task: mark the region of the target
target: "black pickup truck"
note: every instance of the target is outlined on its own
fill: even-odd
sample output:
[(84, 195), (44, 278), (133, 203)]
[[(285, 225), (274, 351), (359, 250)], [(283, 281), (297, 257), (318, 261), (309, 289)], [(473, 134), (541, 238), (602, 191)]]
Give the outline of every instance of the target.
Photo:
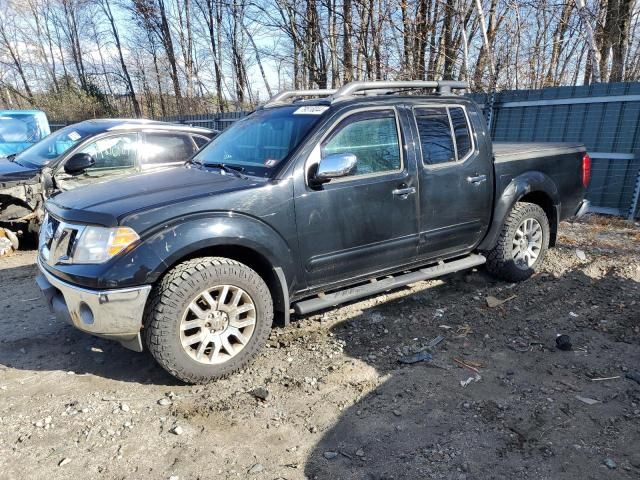
[[(488, 271), (511, 282), (529, 278), (555, 241), (560, 220), (586, 212), (585, 189), (589, 181), (590, 161), (582, 144), (517, 144), (492, 145), (482, 113), (475, 103), (451, 91), (467, 86), (458, 82), (354, 82), (338, 90), (284, 92), (221, 134), (181, 168), (122, 179), (62, 194), (46, 202), (47, 217), (40, 234), (38, 282), (56, 313), (83, 331), (118, 341), (139, 352), (146, 346), (161, 365), (174, 376), (188, 382), (207, 382), (233, 373), (252, 360), (266, 341), (274, 321), (288, 324), (291, 313), (302, 315), (408, 284), (485, 264)], [(322, 98), (295, 100), (308, 95)]]

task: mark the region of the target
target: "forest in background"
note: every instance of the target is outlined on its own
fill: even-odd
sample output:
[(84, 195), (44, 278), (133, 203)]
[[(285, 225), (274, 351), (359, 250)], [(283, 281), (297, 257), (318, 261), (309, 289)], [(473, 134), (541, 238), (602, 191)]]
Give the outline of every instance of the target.
[(281, 89), (338, 87), (351, 80), (402, 79), (466, 79), (474, 92), (636, 80), (640, 79), (640, 0), (539, 0), (24, 0), (0, 0), (0, 108), (40, 108), (54, 119), (76, 120), (108, 116), (154, 117), (251, 109)]

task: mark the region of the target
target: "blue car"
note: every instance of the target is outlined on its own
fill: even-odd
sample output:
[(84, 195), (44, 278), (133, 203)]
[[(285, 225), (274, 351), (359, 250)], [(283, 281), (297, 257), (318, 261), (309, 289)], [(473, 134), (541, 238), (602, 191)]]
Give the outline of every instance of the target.
[(50, 134), (50, 127), (46, 116), (44, 112), (36, 110), (0, 110), (0, 158), (2, 158), (19, 153)]

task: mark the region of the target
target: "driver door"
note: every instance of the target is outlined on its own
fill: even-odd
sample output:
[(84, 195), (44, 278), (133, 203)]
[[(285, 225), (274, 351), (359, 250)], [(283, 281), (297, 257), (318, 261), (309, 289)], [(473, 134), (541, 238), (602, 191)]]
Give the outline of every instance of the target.
[(416, 209), (416, 185), (415, 158), (403, 145), (399, 114), (396, 109), (375, 107), (351, 112), (340, 119), (314, 149), (306, 164), (307, 173), (318, 169), (314, 166), (330, 155), (348, 154), (357, 156), (356, 168), (342, 178), (335, 178), (320, 186), (314, 186), (307, 180), (303, 189), (297, 189), (295, 196), (295, 210), (300, 252), (308, 287), (314, 288), (367, 275), (410, 262), (417, 254), (418, 224)]
[(138, 133), (120, 133), (101, 137), (82, 146), (71, 154), (68, 158), (77, 153), (87, 153), (93, 157), (95, 164), (80, 174), (72, 175), (64, 171), (64, 162), (54, 176), (56, 184), (60, 190), (64, 191), (100, 181), (104, 181), (134, 173), (139, 170), (139, 149), (140, 140)]

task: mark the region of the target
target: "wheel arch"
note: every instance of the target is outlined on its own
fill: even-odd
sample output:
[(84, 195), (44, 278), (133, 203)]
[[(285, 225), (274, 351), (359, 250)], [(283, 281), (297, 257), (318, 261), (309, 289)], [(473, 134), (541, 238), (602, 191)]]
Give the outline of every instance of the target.
[(274, 323), (283, 326), (287, 326), (290, 320), (289, 307), (289, 292), (286, 277), (281, 267), (273, 265), (267, 257), (255, 249), (242, 245), (224, 244), (205, 246), (194, 250), (175, 260), (167, 266), (165, 273), (169, 271), (179, 264), (200, 257), (222, 257), (231, 259), (244, 264), (255, 271), (265, 282), (271, 294), (274, 306)]
[(537, 171), (530, 171), (518, 176), (511, 180), (500, 196), (495, 201), (493, 218), (488, 233), (478, 247), (478, 249), (484, 251), (492, 249), (496, 244), (506, 218), (513, 207), (518, 202), (526, 202), (536, 204), (543, 209), (549, 221), (550, 229), (549, 246), (554, 246), (556, 242), (559, 219), (560, 197), (556, 184), (548, 175)]
[(12, 195), (0, 194), (0, 221), (6, 222), (18, 220), (20, 218), (28, 215), (34, 213), (34, 208), (27, 203), (26, 199), (22, 199)]

